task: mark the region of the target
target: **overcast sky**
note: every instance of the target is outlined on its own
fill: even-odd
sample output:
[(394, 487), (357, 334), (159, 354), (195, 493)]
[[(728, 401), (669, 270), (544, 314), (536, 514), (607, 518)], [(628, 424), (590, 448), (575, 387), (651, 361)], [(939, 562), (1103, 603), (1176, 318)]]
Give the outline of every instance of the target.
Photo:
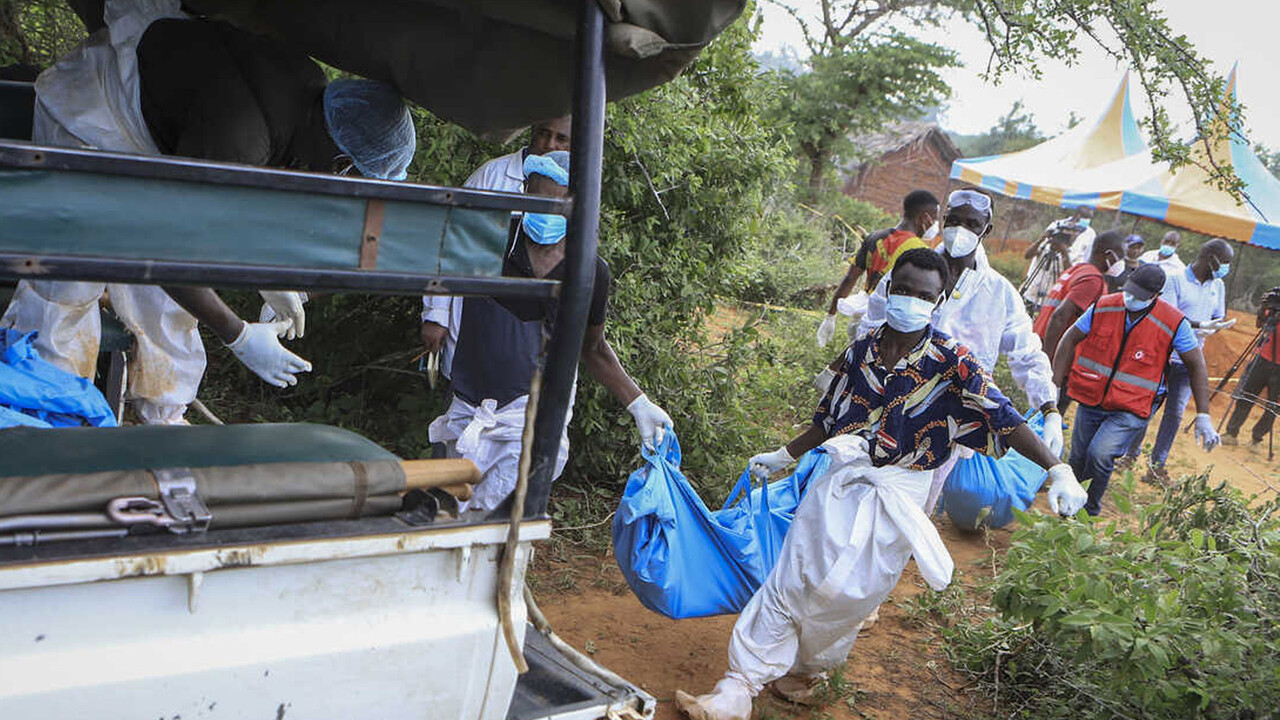
[[(966, 67), (944, 73), (954, 92), (942, 122), (947, 129), (967, 134), (985, 131), (1020, 98), (1042, 131), (1051, 136), (1064, 129), (1071, 110), (1083, 118), (1096, 117), (1109, 100), (1125, 70), (1089, 40), (1083, 41), (1080, 60), (1073, 66), (1042, 62), (1043, 80), (1009, 76), (999, 86), (986, 83), (977, 76), (985, 68), (989, 52), (981, 31), (957, 19), (920, 36), (956, 50)], [(1260, 142), (1273, 149), (1280, 149), (1280, 94), (1276, 88), (1276, 57), (1280, 44), (1280, 2), (1272, 0), (1152, 0), (1166, 15), (1174, 31), (1182, 34), (1225, 75), (1239, 61), (1238, 96), (1246, 108), (1246, 134), (1253, 142)], [(802, 35), (794, 20), (768, 0), (759, 0), (765, 19), (757, 51), (777, 51), (788, 45), (804, 55)], [(1181, 121), (1184, 135), (1190, 133), (1183, 99), (1175, 96), (1167, 109), (1174, 121)], [(1147, 107), (1144, 95), (1135, 83), (1130, 92), (1136, 116), (1142, 118)], [(805, 12), (817, 13), (817, 0), (788, 0)]]

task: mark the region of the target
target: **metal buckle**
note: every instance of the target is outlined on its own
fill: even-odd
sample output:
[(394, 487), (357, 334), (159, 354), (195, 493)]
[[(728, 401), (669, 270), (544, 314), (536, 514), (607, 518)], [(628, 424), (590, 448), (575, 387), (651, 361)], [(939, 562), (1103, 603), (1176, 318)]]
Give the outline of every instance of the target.
[(185, 468), (150, 469), (156, 481), (160, 500), (173, 522), (164, 526), (171, 532), (181, 534), (207, 531), (213, 516), (198, 495), (196, 481), (190, 470)]

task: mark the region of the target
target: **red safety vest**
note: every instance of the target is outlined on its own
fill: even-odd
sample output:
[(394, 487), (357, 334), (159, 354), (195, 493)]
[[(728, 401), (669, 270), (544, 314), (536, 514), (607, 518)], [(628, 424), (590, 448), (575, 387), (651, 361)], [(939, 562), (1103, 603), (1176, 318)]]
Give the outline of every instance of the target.
[[(1033, 325), (1033, 330), (1039, 337), (1043, 338), (1048, 328), (1050, 318), (1066, 297), (1072, 286), (1079, 278), (1090, 275), (1096, 275), (1102, 278), (1102, 274), (1092, 263), (1084, 262), (1071, 267), (1061, 274), (1046, 296)], [(1105, 282), (1099, 286), (1105, 288)]]
[(1123, 292), (1102, 296), (1095, 304), (1089, 334), (1078, 345), (1068, 381), (1068, 394), (1083, 405), (1130, 412), (1142, 418), (1150, 417), (1173, 346), (1174, 334), (1185, 316), (1172, 305), (1158, 298), (1153, 308), (1127, 331)]

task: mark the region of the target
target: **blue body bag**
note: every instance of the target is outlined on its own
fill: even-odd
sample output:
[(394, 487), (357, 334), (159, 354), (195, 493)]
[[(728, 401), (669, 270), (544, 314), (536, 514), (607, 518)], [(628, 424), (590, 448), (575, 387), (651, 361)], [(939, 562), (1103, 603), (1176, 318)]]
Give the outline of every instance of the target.
[(34, 347), (35, 332), (25, 334), (0, 328), (0, 411), (0, 428), (18, 426), (55, 427), (87, 425), (101, 427), (116, 426), (116, 419), (104, 396), (90, 381), (63, 370), (39, 357)]
[[(952, 523), (961, 529), (975, 530), (982, 526), (997, 528), (1012, 522), (1014, 508), (1024, 512), (1034, 501), (1035, 496), (1047, 477), (1047, 472), (1037, 464), (1013, 450), (1009, 451), (998, 460), (979, 453), (957, 462), (946, 480), (941, 496), (941, 503)], [(1043, 416), (1037, 411), (1027, 417), (1028, 426), (1039, 436), (1043, 433)]]
[(669, 430), (655, 452), (642, 451), (646, 464), (631, 475), (611, 527), (615, 557), (630, 588), (644, 605), (655, 612), (677, 619), (739, 612), (762, 583), (776, 562), (783, 540), (810, 480), (825, 472), (831, 460), (820, 448), (802, 456), (793, 475), (753, 489), (749, 472), (744, 471), (720, 511), (710, 512), (680, 470), (681, 451), (674, 433)]

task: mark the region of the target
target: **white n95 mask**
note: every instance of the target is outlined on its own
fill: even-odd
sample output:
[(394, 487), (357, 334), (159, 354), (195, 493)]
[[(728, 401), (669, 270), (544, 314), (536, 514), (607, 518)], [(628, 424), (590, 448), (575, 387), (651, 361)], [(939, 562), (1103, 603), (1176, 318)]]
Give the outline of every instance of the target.
[(942, 228), (943, 243), (946, 253), (953, 258), (965, 257), (976, 251), (980, 241), (979, 236), (967, 228), (956, 225)]
[(936, 221), (926, 229), (921, 237), (923, 240), (932, 241), (939, 233), (939, 223)]
[(917, 297), (899, 294), (890, 294), (887, 300), (886, 307), (886, 321), (890, 327), (900, 332), (909, 333), (921, 330), (930, 322), (935, 305), (934, 302)]

